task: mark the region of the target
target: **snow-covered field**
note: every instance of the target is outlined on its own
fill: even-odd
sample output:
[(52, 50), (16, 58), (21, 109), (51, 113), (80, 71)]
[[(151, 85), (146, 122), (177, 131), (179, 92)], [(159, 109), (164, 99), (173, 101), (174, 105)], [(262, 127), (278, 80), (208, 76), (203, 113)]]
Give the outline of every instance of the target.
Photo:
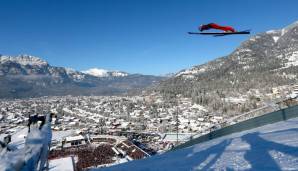
[(266, 171), (285, 170), (298, 170), (298, 118), (285, 121), (233, 134), (199, 144), (183, 149), (163, 154), (146, 159), (130, 162), (107, 168), (99, 169), (95, 169), (93, 170), (110, 171), (165, 171), (172, 170), (170, 171), (209, 170), (262, 170)]

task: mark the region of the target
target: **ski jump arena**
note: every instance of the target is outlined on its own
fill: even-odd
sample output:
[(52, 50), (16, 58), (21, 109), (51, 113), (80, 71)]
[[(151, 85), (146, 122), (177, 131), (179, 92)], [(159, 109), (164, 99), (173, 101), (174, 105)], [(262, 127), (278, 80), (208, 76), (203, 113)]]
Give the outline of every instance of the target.
[[(49, 170), (49, 164), (48, 160), (50, 151), (52, 135), (51, 126), (50, 115), (46, 115), (46, 123), (39, 129), (38, 125), (33, 125), (30, 132), (28, 132), (23, 148), (13, 149), (9, 149), (8, 146), (1, 144), (0, 148), (0, 171), (38, 171)], [(141, 160), (118, 165), (108, 168), (110, 167), (103, 168), (103, 170), (129, 170), (131, 164), (136, 170), (137, 168), (133, 163), (150, 163), (150, 159), (154, 163), (154, 158), (160, 158), (167, 155), (171, 156), (170, 153), (179, 153), (179, 151), (182, 151), (195, 145), (207, 143), (211, 141), (237, 133), (261, 127), (265, 125), (274, 124), (280, 122), (298, 118), (298, 105), (296, 105), (259, 116), (246, 120), (240, 122), (229, 126), (224, 127), (220, 129), (212, 131), (204, 135), (196, 137), (195, 136), (190, 140), (173, 148), (173, 149), (163, 154), (155, 156), (149, 157), (149, 160), (145, 159)], [(136, 157), (141, 159), (147, 157), (142, 155)], [(92, 167), (96, 170), (101, 170), (101, 168), (96, 168)], [(153, 165), (154, 170), (163, 170), (154, 168), (154, 164)], [(162, 165), (162, 160), (158, 162)], [(169, 162), (172, 160), (168, 158)], [(146, 167), (143, 164), (142, 167)]]

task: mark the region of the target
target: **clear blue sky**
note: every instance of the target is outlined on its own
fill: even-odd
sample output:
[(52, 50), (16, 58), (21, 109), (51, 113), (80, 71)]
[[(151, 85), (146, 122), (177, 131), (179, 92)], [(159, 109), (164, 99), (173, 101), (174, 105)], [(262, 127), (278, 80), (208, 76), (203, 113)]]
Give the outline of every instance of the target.
[(245, 35), (221, 37), (192, 36), (185, 33), (189, 31), (196, 31), (198, 24), (214, 22), (224, 25), (233, 25), (237, 30), (252, 29), (253, 34), (273, 29), (281, 28), (298, 20), (298, 0), (292, 0), (161, 0), (46, 0), (0, 0), (0, 54), (7, 55), (29, 54), (40, 57), (48, 61), (51, 65), (69, 67), (79, 70), (84, 70), (95, 67), (113, 70), (120, 70), (135, 73), (152, 74), (156, 75), (174, 72), (200, 64), (230, 53), (243, 41), (250, 37)]

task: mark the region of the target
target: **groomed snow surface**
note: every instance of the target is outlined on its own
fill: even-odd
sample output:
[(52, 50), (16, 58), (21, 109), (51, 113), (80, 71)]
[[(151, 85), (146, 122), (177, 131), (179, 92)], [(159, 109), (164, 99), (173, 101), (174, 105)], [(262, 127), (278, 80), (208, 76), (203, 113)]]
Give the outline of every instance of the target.
[(134, 161), (107, 168), (95, 169), (93, 170), (108, 171), (185, 171), (208, 170), (256, 170), (261, 171), (298, 170), (298, 118), (293, 119), (269, 125), (238, 133), (236, 133), (196, 145), (186, 148), (152, 157), (147, 159)]

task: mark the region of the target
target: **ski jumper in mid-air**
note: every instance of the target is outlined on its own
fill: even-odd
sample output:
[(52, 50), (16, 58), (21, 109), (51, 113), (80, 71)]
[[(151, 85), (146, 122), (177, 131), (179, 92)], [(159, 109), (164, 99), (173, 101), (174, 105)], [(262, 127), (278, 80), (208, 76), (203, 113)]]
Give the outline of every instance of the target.
[(199, 26), (199, 29), (202, 33), (202, 31), (212, 29), (223, 30), (225, 32), (236, 32), (236, 31), (233, 27), (229, 26), (221, 26), (215, 23), (210, 23), (208, 24)]
[[(250, 34), (250, 30), (238, 31), (232, 27), (230, 26), (222, 26), (215, 23), (211, 23), (207, 24), (204, 24), (199, 26), (198, 28), (200, 32), (188, 32), (188, 34), (197, 35), (210, 35), (216, 37), (221, 36), (232, 35), (249, 34)], [(207, 30), (211, 30), (209, 29), (222, 30), (219, 32), (220, 31), (211, 32), (213, 31), (205, 32), (203, 31)]]

